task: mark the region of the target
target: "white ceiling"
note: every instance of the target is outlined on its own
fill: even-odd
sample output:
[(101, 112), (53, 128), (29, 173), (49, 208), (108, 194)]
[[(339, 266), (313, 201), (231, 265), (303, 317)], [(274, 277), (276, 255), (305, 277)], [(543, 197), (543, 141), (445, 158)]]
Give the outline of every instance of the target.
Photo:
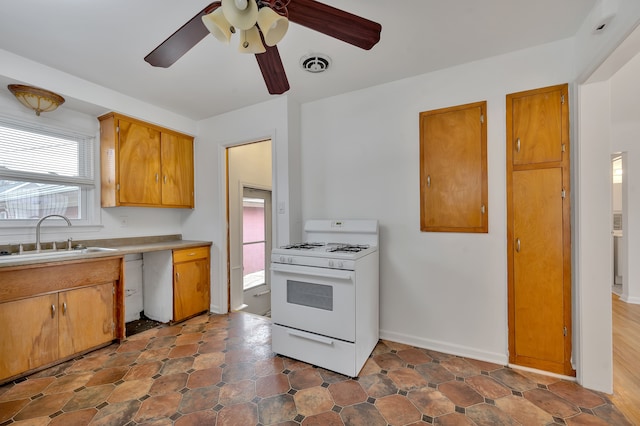
[[(195, 120), (216, 115), (270, 99), (254, 56), (237, 53), (237, 35), (228, 46), (209, 35), (168, 69), (154, 68), (142, 60), (148, 53), (207, 5), (212, 0), (3, 0), (0, 4), (0, 48)], [(382, 24), (381, 40), (371, 51), (365, 51), (293, 23), (278, 47), (291, 87), (287, 94), (302, 103), (380, 84), (532, 46), (572, 37), (595, 4), (597, 0), (323, 0), (327, 4), (365, 17)], [(331, 56), (332, 66), (323, 74), (313, 74), (302, 70), (298, 63), (303, 55), (319, 52)]]

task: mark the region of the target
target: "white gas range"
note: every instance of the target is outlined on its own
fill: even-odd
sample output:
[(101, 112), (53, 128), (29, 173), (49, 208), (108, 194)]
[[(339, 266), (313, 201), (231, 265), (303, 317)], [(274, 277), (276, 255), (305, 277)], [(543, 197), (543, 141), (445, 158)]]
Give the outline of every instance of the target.
[(272, 346), (274, 352), (353, 377), (357, 375), (378, 341), (379, 335), (379, 283), (378, 224), (376, 220), (310, 220), (305, 223), (305, 242), (273, 249), (271, 259), (271, 302), (273, 327)]

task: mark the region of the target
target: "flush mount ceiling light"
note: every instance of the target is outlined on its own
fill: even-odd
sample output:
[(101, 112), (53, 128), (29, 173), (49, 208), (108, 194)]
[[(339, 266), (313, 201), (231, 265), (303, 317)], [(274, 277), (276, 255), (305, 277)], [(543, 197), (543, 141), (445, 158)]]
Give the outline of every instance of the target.
[(300, 66), (305, 70), (312, 73), (319, 73), (323, 72), (327, 70), (331, 63), (330, 59), (327, 55), (314, 53), (309, 55), (303, 56), (300, 60)]
[(12, 84), (7, 87), (15, 97), (25, 106), (35, 111), (37, 116), (39, 116), (41, 112), (47, 112), (54, 111), (59, 106), (65, 102), (65, 100), (62, 96), (44, 89), (30, 86), (16, 84)]

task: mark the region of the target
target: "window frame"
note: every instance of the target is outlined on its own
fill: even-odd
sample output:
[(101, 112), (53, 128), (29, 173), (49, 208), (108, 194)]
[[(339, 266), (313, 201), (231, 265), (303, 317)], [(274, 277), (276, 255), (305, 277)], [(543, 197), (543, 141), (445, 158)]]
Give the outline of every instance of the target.
[[(0, 115), (0, 126), (17, 129), (24, 131), (64, 138), (85, 141), (79, 144), (79, 160), (86, 157), (86, 151), (81, 153), (90, 146), (93, 151), (89, 159), (78, 167), (84, 167), (85, 171), (89, 168), (93, 168), (93, 176), (84, 179), (67, 176), (51, 176), (46, 174), (0, 168), (0, 179), (22, 182), (30, 182), (47, 184), (57, 184), (70, 187), (74, 186), (80, 188), (80, 201), (78, 207), (81, 217), (80, 219), (69, 219), (74, 227), (97, 227), (101, 225), (99, 198), (99, 139), (96, 133), (92, 134), (86, 131), (79, 131), (64, 127), (55, 126), (48, 123), (37, 123)], [(34, 219), (0, 219), (0, 228), (6, 233), (7, 229), (16, 230), (21, 230), (34, 227), (40, 219), (35, 217)]]

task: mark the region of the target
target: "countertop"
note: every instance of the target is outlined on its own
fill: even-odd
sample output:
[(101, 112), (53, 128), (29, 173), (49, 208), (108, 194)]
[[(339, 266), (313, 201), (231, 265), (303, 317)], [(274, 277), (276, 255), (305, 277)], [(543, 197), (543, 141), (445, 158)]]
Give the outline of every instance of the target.
[(73, 261), (116, 256), (121, 257), (128, 254), (132, 254), (166, 250), (180, 249), (204, 246), (209, 246), (213, 243), (211, 241), (189, 240), (184, 240), (178, 235), (172, 235), (170, 236), (160, 236), (127, 238), (96, 240), (76, 241), (73, 244), (81, 244), (86, 247), (100, 247), (114, 249), (109, 251), (99, 251), (85, 252), (81, 250), (72, 250), (70, 254), (67, 250), (59, 250), (55, 252), (48, 250), (42, 250), (46, 255), (42, 257), (22, 257), (18, 254), (0, 256), (0, 269), (11, 267), (65, 261)]

